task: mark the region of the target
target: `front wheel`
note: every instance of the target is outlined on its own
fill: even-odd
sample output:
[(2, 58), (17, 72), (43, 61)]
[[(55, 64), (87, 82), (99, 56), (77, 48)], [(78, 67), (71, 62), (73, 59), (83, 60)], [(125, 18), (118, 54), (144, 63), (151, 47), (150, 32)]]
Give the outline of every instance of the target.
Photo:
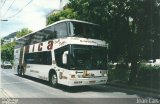
[(19, 65), (17, 69), (17, 74), (20, 75), (20, 70)]
[(24, 71), (23, 67), (18, 67), (17, 74), (20, 76), (24, 77), (25, 73), (24, 75)]
[(57, 82), (57, 77), (56, 73), (51, 73), (49, 80), (51, 86), (53, 87), (57, 87), (58, 83)]

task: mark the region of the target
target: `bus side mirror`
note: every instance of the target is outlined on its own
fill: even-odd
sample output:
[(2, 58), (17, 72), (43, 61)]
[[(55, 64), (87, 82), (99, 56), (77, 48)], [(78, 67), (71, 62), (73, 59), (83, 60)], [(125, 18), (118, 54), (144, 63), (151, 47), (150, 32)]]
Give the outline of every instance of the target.
[(62, 58), (62, 62), (63, 64), (67, 64), (67, 61), (68, 51), (65, 51), (63, 54)]

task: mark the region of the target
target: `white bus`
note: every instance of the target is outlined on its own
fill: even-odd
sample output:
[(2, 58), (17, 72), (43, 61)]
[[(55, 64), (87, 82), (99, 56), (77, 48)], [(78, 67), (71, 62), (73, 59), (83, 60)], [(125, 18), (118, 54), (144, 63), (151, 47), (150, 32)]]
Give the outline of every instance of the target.
[(107, 44), (104, 40), (100, 40), (100, 34), (99, 30), (100, 26), (99, 25), (83, 21), (69, 19), (65, 19), (54, 23), (41, 30), (31, 33), (16, 40), (16, 46), (14, 50), (14, 68), (17, 72), (17, 74), (22, 76), (26, 75), (38, 78), (49, 81), (52, 86), (56, 86), (58, 84), (69, 86), (93, 85), (96, 84), (105, 84), (107, 81)]

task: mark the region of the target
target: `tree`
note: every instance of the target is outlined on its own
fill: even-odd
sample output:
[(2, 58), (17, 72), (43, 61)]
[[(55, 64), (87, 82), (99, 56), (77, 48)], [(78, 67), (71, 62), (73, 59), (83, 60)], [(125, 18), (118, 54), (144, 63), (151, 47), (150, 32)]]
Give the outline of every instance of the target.
[(64, 10), (57, 13), (52, 14), (48, 17), (47, 18), (47, 25), (48, 25), (54, 22), (65, 19), (71, 19), (76, 18), (76, 13), (72, 11), (74, 10), (70, 8), (68, 8), (64, 9)]
[[(9, 60), (7, 61), (12, 61), (13, 59), (14, 54), (13, 56), (14, 52), (14, 48), (16, 43), (14, 42), (10, 42), (12, 43), (5, 44), (1, 46), (1, 57), (2, 61)], [(26, 28), (22, 29), (22, 30), (17, 32), (16, 37), (18, 37), (18, 38), (23, 36), (32, 32), (32, 31)]]
[(32, 32), (33, 31), (28, 29), (28, 28), (25, 28), (21, 29), (21, 30), (17, 32), (16, 37), (19, 38), (23, 36)]
[(1, 46), (4, 42), (4, 39), (2, 37), (1, 40), (0, 39), (1, 42)]
[(7, 61), (12, 61), (13, 59), (14, 54), (13, 56), (14, 52), (14, 50), (15, 42), (13, 42), (11, 43), (5, 44), (1, 46), (1, 60), (4, 61), (9, 60)]
[(133, 39), (130, 46), (132, 47), (128, 53), (129, 53), (129, 57), (132, 62), (131, 69), (130, 82), (132, 82), (136, 79), (137, 73), (137, 64), (136, 64), (138, 61), (152, 59), (159, 58), (160, 54), (160, 48), (158, 45), (160, 42), (160, 30), (160, 10), (159, 5), (158, 7), (160, 1), (158, 0), (142, 0), (136, 2), (138, 3), (134, 4), (134, 8), (133, 8), (131, 13), (129, 14), (132, 16), (133, 20), (132, 25), (132, 29), (131, 33), (133, 34)]

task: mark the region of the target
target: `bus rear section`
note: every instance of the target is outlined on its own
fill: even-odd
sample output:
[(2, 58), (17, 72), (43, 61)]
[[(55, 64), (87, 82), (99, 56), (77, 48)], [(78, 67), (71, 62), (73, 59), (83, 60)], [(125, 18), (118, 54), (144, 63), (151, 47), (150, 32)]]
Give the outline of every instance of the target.
[(18, 73), (17, 74), (22, 74), (22, 70), (21, 69), (21, 73), (20, 72), (19, 68), (20, 70), (23, 65), (23, 56), (24, 58), (23, 51), (23, 47), (20, 48), (18, 48), (14, 49), (14, 67), (13, 65), (14, 70)]

